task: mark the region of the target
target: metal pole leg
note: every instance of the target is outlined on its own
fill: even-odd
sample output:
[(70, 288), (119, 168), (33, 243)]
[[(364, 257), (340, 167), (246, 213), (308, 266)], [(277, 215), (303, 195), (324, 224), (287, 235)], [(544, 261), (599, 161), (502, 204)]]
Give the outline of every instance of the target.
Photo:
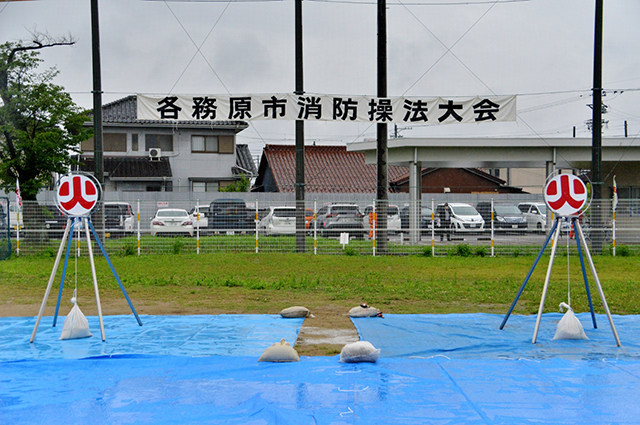
[(582, 249), (580, 241), (580, 237), (578, 235), (576, 223), (578, 222), (575, 218), (573, 219), (574, 233), (576, 236), (576, 240), (578, 252), (586, 290), (589, 305), (594, 329), (597, 329), (597, 325), (592, 299), (590, 292), (584, 261)]
[(35, 336), (41, 320), (52, 285), (56, 275), (58, 266), (61, 259), (65, 244), (70, 231), (70, 221), (71, 220), (67, 219), (67, 223), (64, 234), (62, 238), (55, 262), (48, 283), (43, 299), (38, 315), (35, 326), (30, 339), (30, 343), (34, 343)]
[(583, 243), (585, 247), (585, 253), (590, 266), (591, 271), (602, 301), (603, 307), (605, 311), (607, 316), (613, 333), (618, 347), (620, 347), (621, 343), (618, 335), (613, 321), (611, 315), (605, 296), (596, 271), (595, 266), (592, 260), (590, 253), (586, 244), (586, 241), (580, 224), (576, 222), (580, 238)]
[(92, 246), (90, 238), (88, 219), (84, 216), (83, 221), (85, 228), (85, 232), (87, 240), (88, 250), (91, 268), (94, 287), (95, 297), (96, 295), (97, 310), (99, 318), (100, 327), (102, 339), (103, 343), (106, 340), (105, 336), (101, 305), (98, 287), (97, 278), (94, 260)]
[[(551, 273), (559, 237), (561, 230), (561, 226), (556, 226), (556, 230), (549, 263), (544, 285), (540, 304), (533, 336), (532, 341), (535, 345), (537, 338), (537, 336), (540, 324), (542, 312), (543, 310), (547, 292)], [(558, 221), (555, 222), (558, 223)]]
[(535, 269), (549, 242), (551, 238), (554, 234), (555, 230), (558, 225), (558, 221), (555, 221), (544, 244), (532, 266), (521, 287), (503, 320), (499, 328), (501, 330), (503, 329), (506, 323), (525, 288), (532, 274)]
[(71, 222), (71, 228), (69, 234), (67, 246), (61, 279), (57, 301), (53, 321), (53, 327), (55, 327), (57, 323), (58, 314), (65, 281), (67, 268), (68, 264), (68, 260), (70, 255), (70, 249), (72, 244), (73, 234), (73, 229), (75, 222), (73, 219)]
[(131, 310), (140, 326), (143, 325), (140, 318), (131, 301), (111, 261), (106, 251), (101, 243), (95, 230), (90, 221), (89, 220), (89, 225), (98, 245), (100, 248), (114, 276), (122, 291), (125, 298), (129, 305)]

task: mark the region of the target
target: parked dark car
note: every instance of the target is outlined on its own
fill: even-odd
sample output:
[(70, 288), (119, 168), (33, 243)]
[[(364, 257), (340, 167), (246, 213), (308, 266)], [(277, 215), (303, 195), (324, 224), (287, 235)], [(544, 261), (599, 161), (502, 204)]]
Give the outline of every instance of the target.
[[(523, 230), (527, 228), (527, 221), (521, 210), (515, 205), (509, 204), (493, 203), (494, 221), (494, 229), (518, 229)], [(491, 217), (491, 201), (484, 201), (477, 204), (476, 208), (487, 224), (486, 227), (490, 229)]]
[(43, 205), (41, 210), (43, 215), (44, 227), (48, 237), (51, 238), (60, 238), (65, 228), (66, 228), (67, 218), (58, 208), (56, 205)]
[[(419, 220), (420, 224), (421, 234), (427, 234), (431, 230), (432, 226), (432, 210), (427, 207), (421, 207), (420, 217)], [(405, 206), (400, 209), (401, 230), (405, 233), (407, 233), (410, 227), (409, 222), (409, 206)]]
[(255, 229), (255, 213), (251, 214), (248, 210), (245, 202), (241, 199), (217, 199), (210, 203), (209, 210), (207, 215), (208, 223), (208, 228), (215, 231), (230, 232), (240, 231), (245, 232), (249, 230)]

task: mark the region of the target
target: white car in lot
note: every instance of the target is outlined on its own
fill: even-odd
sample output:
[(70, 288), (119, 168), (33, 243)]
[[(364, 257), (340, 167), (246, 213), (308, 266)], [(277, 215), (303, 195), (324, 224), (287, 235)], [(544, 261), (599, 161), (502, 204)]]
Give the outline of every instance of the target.
[(197, 206), (192, 208), (189, 212), (189, 216), (190, 216), (194, 226), (194, 228), (198, 229), (206, 229), (208, 226), (208, 219), (205, 213), (209, 208), (208, 204), (204, 206)]
[[(401, 224), (400, 211), (397, 205), (388, 205), (387, 218), (387, 229), (392, 233), (400, 233), (402, 229)], [(370, 205), (365, 208), (364, 213), (365, 217), (364, 219), (367, 225), (370, 225), (369, 220), (369, 214), (373, 212), (374, 206)]]
[(527, 221), (529, 230), (530, 229), (541, 231), (545, 231), (547, 224), (547, 215), (546, 204), (541, 202), (524, 202), (518, 204), (518, 208), (523, 214)]
[(266, 234), (270, 235), (281, 234), (295, 234), (296, 230), (296, 207), (270, 207), (269, 213), (264, 217), (262, 219), (259, 224), (259, 229), (264, 230)]
[(150, 228), (152, 236), (161, 235), (169, 235), (188, 234), (189, 236), (193, 236), (194, 228), (192, 220), (186, 210), (182, 209), (159, 209), (151, 220)]

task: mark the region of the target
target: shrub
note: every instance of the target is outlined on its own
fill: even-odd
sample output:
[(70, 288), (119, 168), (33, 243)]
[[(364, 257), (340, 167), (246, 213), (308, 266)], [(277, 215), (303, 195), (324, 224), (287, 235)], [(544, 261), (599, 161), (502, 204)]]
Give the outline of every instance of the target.
[(127, 241), (122, 247), (122, 255), (125, 256), (132, 256), (136, 254), (137, 252), (137, 244), (131, 241)]
[(477, 246), (475, 250), (475, 255), (479, 257), (485, 257), (486, 255), (486, 248), (483, 246)]
[(461, 257), (468, 257), (472, 255), (472, 252), (471, 247), (467, 244), (458, 244), (456, 248), (456, 254)]
[(180, 238), (176, 238), (173, 243), (172, 248), (172, 252), (175, 254), (180, 254), (184, 245), (184, 243), (182, 239)]
[(424, 247), (421, 255), (425, 257), (432, 257), (432, 248), (430, 247)]
[(344, 254), (348, 256), (355, 256), (359, 255), (359, 252), (354, 248), (350, 246), (346, 246), (344, 249)]
[(630, 247), (626, 245), (622, 245), (616, 248), (616, 255), (618, 255), (622, 257), (628, 257), (632, 255), (632, 253)]

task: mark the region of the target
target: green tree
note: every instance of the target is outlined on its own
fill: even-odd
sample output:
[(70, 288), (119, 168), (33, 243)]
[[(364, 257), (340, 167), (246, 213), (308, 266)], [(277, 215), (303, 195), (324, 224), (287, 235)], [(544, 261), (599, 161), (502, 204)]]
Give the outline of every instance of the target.
[(220, 188), (219, 192), (248, 192), (250, 187), (250, 182), (246, 175), (242, 175), (240, 179), (224, 187)]
[(73, 162), (71, 154), (76, 153), (80, 142), (91, 138), (91, 130), (83, 127), (83, 123), (88, 120), (88, 113), (77, 106), (63, 87), (52, 83), (58, 72), (54, 67), (38, 74), (37, 69), (42, 61), (39, 57), (40, 50), (48, 47), (72, 45), (76, 42), (69, 37), (54, 39), (46, 34), (33, 33), (30, 41), (6, 42), (0, 46), (0, 186), (8, 192), (15, 189), (16, 178), (20, 180), (21, 194), (24, 200), (35, 200), (39, 190), (48, 184), (52, 172), (66, 173)]

